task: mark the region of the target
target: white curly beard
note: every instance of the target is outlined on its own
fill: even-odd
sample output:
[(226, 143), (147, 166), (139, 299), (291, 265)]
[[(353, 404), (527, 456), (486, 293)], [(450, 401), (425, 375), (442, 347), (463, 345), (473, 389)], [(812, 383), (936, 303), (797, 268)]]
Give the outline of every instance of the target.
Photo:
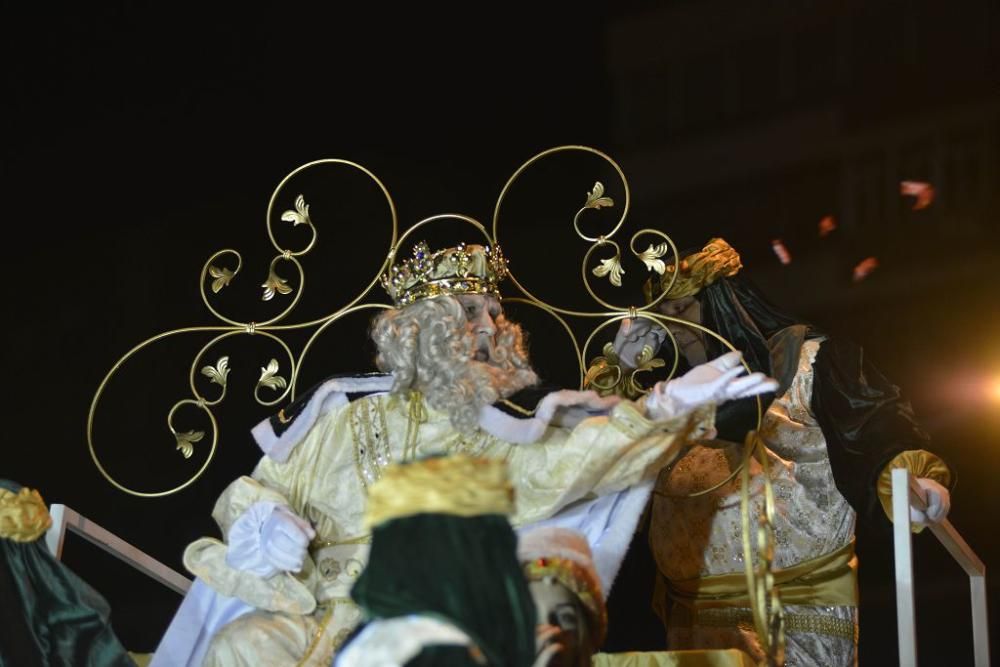
[(376, 363), (380, 369), (394, 375), (393, 394), (420, 390), (431, 406), (448, 414), (453, 426), (466, 434), (477, 429), (480, 409), (539, 381), (524, 351), (523, 335), (519, 326), (500, 316), (496, 319), (497, 331), (495, 337), (476, 337), (467, 330), (462, 307), (454, 297), (444, 296), (418, 301), (406, 307), (382, 312), (373, 322), (372, 337), (377, 349)]

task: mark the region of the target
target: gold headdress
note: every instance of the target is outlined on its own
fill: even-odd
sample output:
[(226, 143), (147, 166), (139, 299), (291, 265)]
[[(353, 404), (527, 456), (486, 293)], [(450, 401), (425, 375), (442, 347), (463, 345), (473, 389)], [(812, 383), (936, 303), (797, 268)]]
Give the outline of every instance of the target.
[(498, 285), (506, 276), (507, 266), (499, 246), (468, 245), (464, 243), (432, 253), (425, 242), (420, 242), (413, 249), (412, 258), (393, 264), (380, 280), (397, 308), (408, 305), (417, 300), (445, 295), (468, 294), (487, 294), (500, 298)]
[(378, 481), (369, 488), (365, 517), (366, 529), (390, 520), (422, 513), (445, 514), (467, 517), (489, 514), (511, 514), (514, 510), (514, 491), (507, 474), (506, 464), (502, 461), (458, 455), (437, 457), (387, 467)]
[(7, 539), (17, 542), (33, 542), (43, 535), (52, 525), (52, 520), (48, 512), (46, 505), (37, 491), (23, 487), (16, 493), (0, 487), (0, 538)]
[(645, 282), (643, 290), (647, 303), (651, 302), (666, 290), (666, 298), (676, 299), (697, 294), (703, 288), (712, 284), (720, 278), (733, 276), (741, 270), (742, 266), (739, 254), (722, 238), (713, 238), (700, 251), (680, 260), (680, 270), (675, 277), (677, 263), (667, 264), (663, 275), (652, 277)]

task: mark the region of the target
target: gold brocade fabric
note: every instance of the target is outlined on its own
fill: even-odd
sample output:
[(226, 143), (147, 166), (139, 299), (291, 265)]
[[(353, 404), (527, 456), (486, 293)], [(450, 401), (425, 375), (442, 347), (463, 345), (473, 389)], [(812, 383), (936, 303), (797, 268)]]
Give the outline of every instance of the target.
[[(368, 546), (364, 518), (368, 489), (391, 463), (433, 455), (459, 453), (505, 461), (515, 488), (515, 509), (511, 522), (518, 525), (546, 519), (565, 506), (583, 498), (615, 492), (652, 478), (672, 459), (688, 437), (698, 437), (711, 428), (715, 411), (708, 409), (669, 424), (651, 422), (634, 403), (622, 402), (607, 416), (588, 418), (571, 430), (551, 425), (537, 443), (514, 445), (482, 431), (468, 437), (454, 430), (447, 416), (425, 404), (415, 407), (408, 398), (373, 394), (323, 414), (282, 464), (265, 456), (250, 477), (242, 477), (231, 484), (217, 502), (213, 515), (225, 535), (234, 521), (253, 503), (264, 500), (286, 504), (313, 524), (318, 536), (300, 574), (282, 573), (267, 579), (227, 566), (224, 542), (200, 539), (185, 553), (185, 565), (212, 588), (263, 609), (224, 628), (212, 643), (211, 654), (238, 653), (244, 636), (260, 645), (268, 634), (288, 638), (289, 656), (310, 632), (322, 638), (315, 654), (318, 665), (358, 620), (358, 609), (349, 599), (350, 588), (367, 560)], [(274, 649), (263, 665), (295, 664)], [(317, 621), (321, 607), (336, 600), (324, 622)], [(245, 664), (235, 659), (216, 663), (222, 665)]]
[[(877, 484), (877, 493), (882, 507), (890, 521), (892, 521), (892, 470), (896, 468), (906, 468), (912, 476), (932, 479), (946, 487), (950, 487), (953, 479), (952, 473), (945, 462), (934, 454), (925, 450), (907, 450), (899, 454), (888, 463), (880, 474)], [(913, 532), (923, 531), (924, 525), (913, 525)]]
[[(787, 656), (796, 664), (828, 667), (854, 664), (855, 644), (842, 630), (855, 624), (857, 612), (853, 569), (849, 566), (856, 519), (853, 509), (836, 487), (823, 433), (810, 410), (813, 379), (812, 365), (822, 340), (807, 340), (802, 346), (797, 371), (787, 391), (772, 402), (762, 421), (759, 435), (765, 447), (759, 454), (767, 459), (775, 503), (775, 568), (795, 576), (809, 566), (831, 557), (820, 575), (822, 582), (795, 582), (805, 586), (781, 588), (786, 614), (804, 617), (795, 630), (788, 628)], [(739, 648), (757, 659), (763, 655), (751, 624), (726, 623), (710, 614), (691, 619), (667, 605), (667, 580), (677, 587), (698, 580), (732, 583), (732, 592), (745, 590), (739, 476), (711, 493), (691, 498), (686, 495), (720, 483), (740, 464), (742, 445), (712, 442), (713, 446), (697, 445), (658, 477), (651, 513), (650, 541), (661, 577), (653, 604), (666, 626), (669, 646), (677, 648)], [(752, 517), (760, 516), (764, 502), (764, 473), (759, 460), (750, 460), (749, 511)], [(801, 628), (837, 627), (835, 634), (822, 634)], [(731, 615), (744, 608), (730, 605)], [(752, 540), (754, 562), (756, 558), (756, 540)]]
[[(329, 667), (337, 650), (355, 624), (361, 621), (361, 615), (353, 604), (351, 610), (339, 609), (345, 605), (333, 603), (305, 616), (255, 611), (240, 617), (222, 628), (213, 640), (201, 667), (255, 667), (259, 665), (278, 666)], [(340, 627), (333, 622), (335, 617), (343, 619), (345, 611), (351, 620), (351, 627)]]
[[(752, 612), (749, 608), (717, 607), (690, 609), (680, 606), (674, 606), (671, 611), (671, 624), (676, 627), (693, 628), (733, 628), (752, 633), (754, 632), (754, 621)], [(786, 633), (807, 633), (856, 642), (857, 626), (852, 617), (843, 618), (832, 615), (814, 613), (791, 613), (786, 611), (783, 616)]]
[(52, 521), (45, 504), (38, 491), (24, 487), (16, 493), (0, 487), (0, 538), (23, 543), (35, 541), (40, 537), (51, 527)]
[(592, 667), (756, 667), (756, 663), (745, 652), (734, 649), (726, 650), (700, 650), (615, 653), (613, 654), (599, 653), (592, 657)]

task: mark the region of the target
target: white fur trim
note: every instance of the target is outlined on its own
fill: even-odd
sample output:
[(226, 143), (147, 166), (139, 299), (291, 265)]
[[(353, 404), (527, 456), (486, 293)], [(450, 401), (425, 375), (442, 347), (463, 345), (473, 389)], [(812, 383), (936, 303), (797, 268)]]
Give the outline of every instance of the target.
[(425, 646), (440, 645), (471, 646), (471, 639), (457, 627), (444, 621), (426, 616), (412, 615), (373, 621), (355, 638), (346, 645), (336, 658), (333, 667), (401, 667), (420, 653)]
[[(356, 392), (387, 393), (392, 389), (393, 380), (391, 376), (332, 378), (316, 389), (305, 407), (280, 436), (275, 434), (269, 419), (260, 422), (251, 432), (260, 449), (270, 458), (280, 463), (286, 462), (293, 449), (306, 435), (320, 417), (331, 410), (345, 406), (348, 402), (347, 394)], [(525, 418), (514, 417), (493, 406), (485, 406), (480, 410), (479, 424), (481, 428), (495, 437), (514, 444), (527, 444), (539, 441), (561, 408), (579, 408), (591, 415), (605, 415), (621, 400), (616, 397), (601, 397), (592, 391), (559, 390), (546, 395), (539, 403), (533, 417)]]
[(280, 463), (285, 462), (294, 448), (305, 436), (316, 422), (320, 416), (333, 409), (344, 406), (348, 403), (347, 393), (360, 392), (385, 393), (391, 389), (394, 379), (390, 376), (359, 376), (355, 377), (332, 378), (317, 388), (300, 414), (295, 417), (288, 429), (279, 436), (275, 434), (269, 420), (264, 420), (252, 429), (252, 434), (259, 447), (267, 456)]

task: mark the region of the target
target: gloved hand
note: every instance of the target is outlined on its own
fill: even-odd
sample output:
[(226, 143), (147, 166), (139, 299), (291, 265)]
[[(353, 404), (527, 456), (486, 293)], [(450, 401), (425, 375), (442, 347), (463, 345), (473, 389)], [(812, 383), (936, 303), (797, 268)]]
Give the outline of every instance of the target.
[(618, 356), (623, 367), (633, 370), (636, 366), (636, 360), (641, 353), (644, 346), (649, 346), (654, 353), (658, 352), (667, 334), (663, 328), (650, 319), (642, 318), (623, 319), (613, 344), (613, 348)]
[(315, 537), (315, 531), (308, 522), (295, 514), (287, 507), (278, 504), (261, 526), (261, 550), (266, 560), (279, 571), (299, 572), (302, 568), (310, 540)]
[(295, 514), (287, 506), (269, 501), (260, 501), (252, 505), (234, 522), (228, 533), (226, 561), (233, 568), (250, 572), (266, 578), (283, 571), (298, 572), (302, 568), (310, 540), (315, 537), (315, 531), (308, 522)]
[(777, 381), (759, 372), (740, 377), (746, 370), (741, 364), (742, 352), (730, 352), (704, 364), (700, 364), (681, 377), (665, 382), (658, 382), (646, 399), (647, 413), (652, 419), (663, 420), (684, 414), (700, 406), (775, 391), (778, 387)]
[(947, 517), (950, 509), (950, 493), (948, 489), (933, 479), (927, 478), (916, 478), (917, 483), (925, 493), (927, 504), (926, 512), (910, 505), (910, 521), (921, 526), (931, 523), (938, 523)]

